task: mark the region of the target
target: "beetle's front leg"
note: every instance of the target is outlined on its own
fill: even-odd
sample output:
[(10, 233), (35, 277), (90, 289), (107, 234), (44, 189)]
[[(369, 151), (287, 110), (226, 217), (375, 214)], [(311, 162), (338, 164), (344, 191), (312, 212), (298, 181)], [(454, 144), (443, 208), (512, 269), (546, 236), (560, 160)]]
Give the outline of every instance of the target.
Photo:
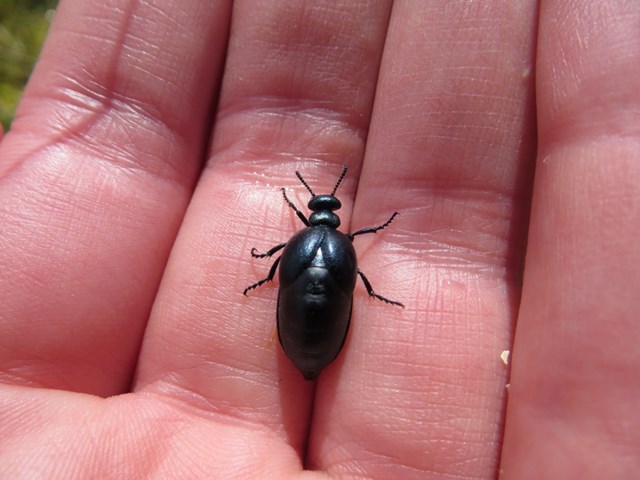
[(285, 247), (287, 242), (286, 242), (279, 244), (264, 253), (256, 253), (258, 252), (256, 248), (255, 247), (251, 249), (251, 255), (255, 258), (261, 258), (270, 257), (275, 253), (282, 249), (284, 247)]
[(304, 224), (305, 226), (309, 227), (311, 226), (308, 220), (304, 215), (287, 196), (285, 188), (281, 188), (281, 189), (284, 199), (290, 208), (292, 208), (296, 214)]
[(371, 227), (362, 229), (357, 231), (353, 233), (347, 234), (347, 235), (352, 241), (355, 236), (370, 233), (374, 233), (387, 227), (394, 219), (400, 213), (394, 212), (388, 221), (383, 224), (376, 227)]
[(281, 257), (278, 257), (274, 262), (271, 268), (267, 277), (247, 287), (242, 293), (246, 296), (248, 291), (256, 288), (269, 281), (273, 279), (279, 263), (280, 263)]

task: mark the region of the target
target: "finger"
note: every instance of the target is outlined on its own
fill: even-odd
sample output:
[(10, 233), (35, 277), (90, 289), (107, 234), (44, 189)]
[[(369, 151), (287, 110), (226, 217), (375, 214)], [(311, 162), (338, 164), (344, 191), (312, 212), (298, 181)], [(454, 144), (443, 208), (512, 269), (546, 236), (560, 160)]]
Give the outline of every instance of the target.
[[(150, 395), (119, 395), (104, 399), (60, 390), (37, 389), (20, 386), (2, 385), (0, 389), (0, 433), (2, 440), (2, 478), (55, 478), (74, 479), (117, 478), (207, 479), (254, 478), (300, 479), (298, 472), (277, 455), (271, 442), (256, 443), (252, 432), (235, 423), (219, 424), (193, 410), (180, 409), (178, 405)], [(284, 452), (293, 460), (295, 454)]]
[(583, 2), (580, 9), (570, 8), (565, 1), (542, 2), (538, 53), (539, 151), (522, 301), (514, 347), (514, 356), (502, 467), (507, 478), (633, 478), (640, 467), (636, 454), (640, 443), (637, 401), (640, 391), (636, 369), (640, 361), (638, 311), (640, 250), (638, 246), (640, 205), (640, 183), (638, 109), (640, 98), (640, 10), (635, 2)]
[(400, 211), (400, 217), (377, 235), (355, 240), (361, 266), (378, 293), (405, 303), (405, 310), (367, 299), (359, 284), (356, 289), (351, 333), (343, 355), (331, 368), (340, 373), (320, 378), (309, 450), (310, 466), (325, 468), (336, 477), (355, 471), (368, 478), (493, 477), (497, 468), (507, 372), (499, 355), (510, 346), (511, 326), (519, 289), (518, 260), (522, 254), (533, 153), (532, 79), (531, 74), (536, 2), (502, 2), (468, 4), (404, 2), (394, 4), (380, 75), (366, 155), (354, 210), (354, 229), (385, 221), (379, 210)]
[(209, 2), (139, 2), (116, 0), (107, 2), (68, 0), (61, 3), (52, 30), (10, 132), (2, 143), (0, 171), (0, 287), (4, 299), (0, 313), (0, 371), (4, 381), (110, 395), (128, 389), (142, 334), (164, 265), (189, 197), (202, 155), (206, 118), (225, 47), (228, 7), (209, 8)]
[[(300, 373), (285, 359), (274, 338), (277, 289), (266, 285), (244, 297), (241, 292), (249, 285), (266, 276), (271, 262), (250, 257), (251, 246), (263, 252), (287, 239), (303, 225), (283, 200), (280, 186), (298, 190), (290, 197), (302, 209), (309, 196), (293, 174), (298, 167), (317, 191), (331, 191), (343, 163), (355, 164), (362, 154), (390, 5), (383, 2), (310, 3), (293, 1), (235, 2), (232, 30), (210, 162), (199, 183), (170, 262), (144, 343), (137, 388), (177, 397), (227, 418), (240, 419), (264, 432), (265, 426), (300, 454), (304, 449), (313, 385), (304, 381)], [(349, 195), (354, 193), (356, 172), (339, 187), (348, 214)]]

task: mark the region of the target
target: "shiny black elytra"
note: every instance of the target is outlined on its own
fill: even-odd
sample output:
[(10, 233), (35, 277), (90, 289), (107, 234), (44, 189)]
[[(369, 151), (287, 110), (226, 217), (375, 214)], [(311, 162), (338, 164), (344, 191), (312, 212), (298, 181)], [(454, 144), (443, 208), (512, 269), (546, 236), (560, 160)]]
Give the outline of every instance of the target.
[(341, 219), (333, 212), (342, 206), (335, 194), (347, 171), (346, 164), (330, 195), (316, 195), (297, 170), (296, 175), (312, 196), (307, 206), (312, 212), (308, 219), (287, 197), (285, 189), (281, 189), (285, 201), (306, 227), (298, 232), (287, 242), (279, 244), (264, 253), (258, 253), (253, 247), (250, 254), (255, 258), (269, 257), (284, 248), (282, 255), (275, 260), (271, 267), (267, 277), (247, 287), (243, 294), (271, 280), (280, 264), (277, 315), (277, 328), (279, 339), (285, 353), (307, 380), (313, 379), (330, 363), (336, 358), (344, 343), (349, 328), (356, 277), (360, 276), (369, 295), (387, 303), (404, 307), (401, 303), (390, 300), (374, 292), (368, 279), (357, 266), (357, 257), (352, 243), (355, 236), (380, 231), (388, 226), (399, 213), (395, 211), (387, 222), (379, 226), (362, 229), (347, 235), (337, 230)]

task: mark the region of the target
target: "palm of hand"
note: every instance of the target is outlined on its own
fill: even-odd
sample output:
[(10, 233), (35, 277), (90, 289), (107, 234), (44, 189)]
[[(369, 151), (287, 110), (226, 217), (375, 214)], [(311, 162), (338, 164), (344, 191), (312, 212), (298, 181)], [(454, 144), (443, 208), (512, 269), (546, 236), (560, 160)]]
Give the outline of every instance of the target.
[[(628, 122), (639, 88), (618, 78), (638, 78), (638, 38), (620, 40), (640, 22), (638, 9), (612, 2), (605, 10), (566, 11), (562, 2), (543, 2), (538, 19), (535, 2), (434, 6), (427, 3), (324, 6), (265, 2), (257, 13), (252, 2), (228, 3), (211, 8), (208, 2), (123, 2), (117, 7), (93, 1), (66, 0), (63, 4), (11, 131), (0, 143), (0, 288), (5, 298), (0, 314), (3, 387), (0, 397), (0, 462), (7, 478), (282, 478), (313, 475), (302, 468), (319, 470), (336, 477), (404, 478), (493, 477), (502, 458), (508, 478), (572, 478), (592, 450), (614, 436), (617, 441), (589, 471), (596, 478), (624, 476), (638, 467), (625, 451), (639, 443), (631, 373), (638, 360), (634, 303), (638, 287), (638, 223), (626, 221), (640, 213), (637, 122)], [(332, 185), (337, 164), (350, 163), (353, 176), (342, 185), (343, 223), (358, 228), (383, 222), (392, 209), (403, 212), (393, 230), (358, 245), (359, 257), (379, 291), (406, 304), (404, 312), (369, 302), (362, 287), (356, 287), (352, 330), (343, 353), (314, 384), (304, 381), (273, 341), (275, 291), (266, 288), (249, 300), (240, 293), (261, 270), (248, 254), (251, 246), (267, 247), (287, 239), (297, 226), (276, 188), (296, 186), (290, 175), (303, 162), (315, 185)], [(507, 371), (498, 356), (506, 348), (515, 351), (504, 437)], [(623, 47), (627, 55), (608, 54)], [(528, 235), (526, 268), (522, 260)]]

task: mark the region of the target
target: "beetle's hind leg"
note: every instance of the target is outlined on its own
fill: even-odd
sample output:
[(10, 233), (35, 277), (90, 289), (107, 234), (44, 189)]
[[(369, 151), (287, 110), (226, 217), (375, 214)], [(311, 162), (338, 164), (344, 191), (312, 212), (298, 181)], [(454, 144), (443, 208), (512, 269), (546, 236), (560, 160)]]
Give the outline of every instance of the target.
[(270, 269), (267, 277), (247, 287), (242, 293), (246, 296), (248, 291), (252, 290), (273, 279), (279, 263), (280, 263), (281, 257), (278, 257), (274, 262)]
[(391, 300), (378, 294), (373, 291), (371, 284), (367, 278), (362, 271), (358, 267), (357, 272), (361, 278), (369, 295), (378, 299), (386, 303), (399, 306), (405, 308), (403, 304), (399, 302)]
[(258, 253), (257, 249), (255, 247), (251, 249), (251, 253), (252, 257), (257, 258), (261, 258), (270, 257), (275, 253), (282, 249), (282, 248), (286, 246), (286, 242), (277, 245), (266, 252), (264, 253)]

